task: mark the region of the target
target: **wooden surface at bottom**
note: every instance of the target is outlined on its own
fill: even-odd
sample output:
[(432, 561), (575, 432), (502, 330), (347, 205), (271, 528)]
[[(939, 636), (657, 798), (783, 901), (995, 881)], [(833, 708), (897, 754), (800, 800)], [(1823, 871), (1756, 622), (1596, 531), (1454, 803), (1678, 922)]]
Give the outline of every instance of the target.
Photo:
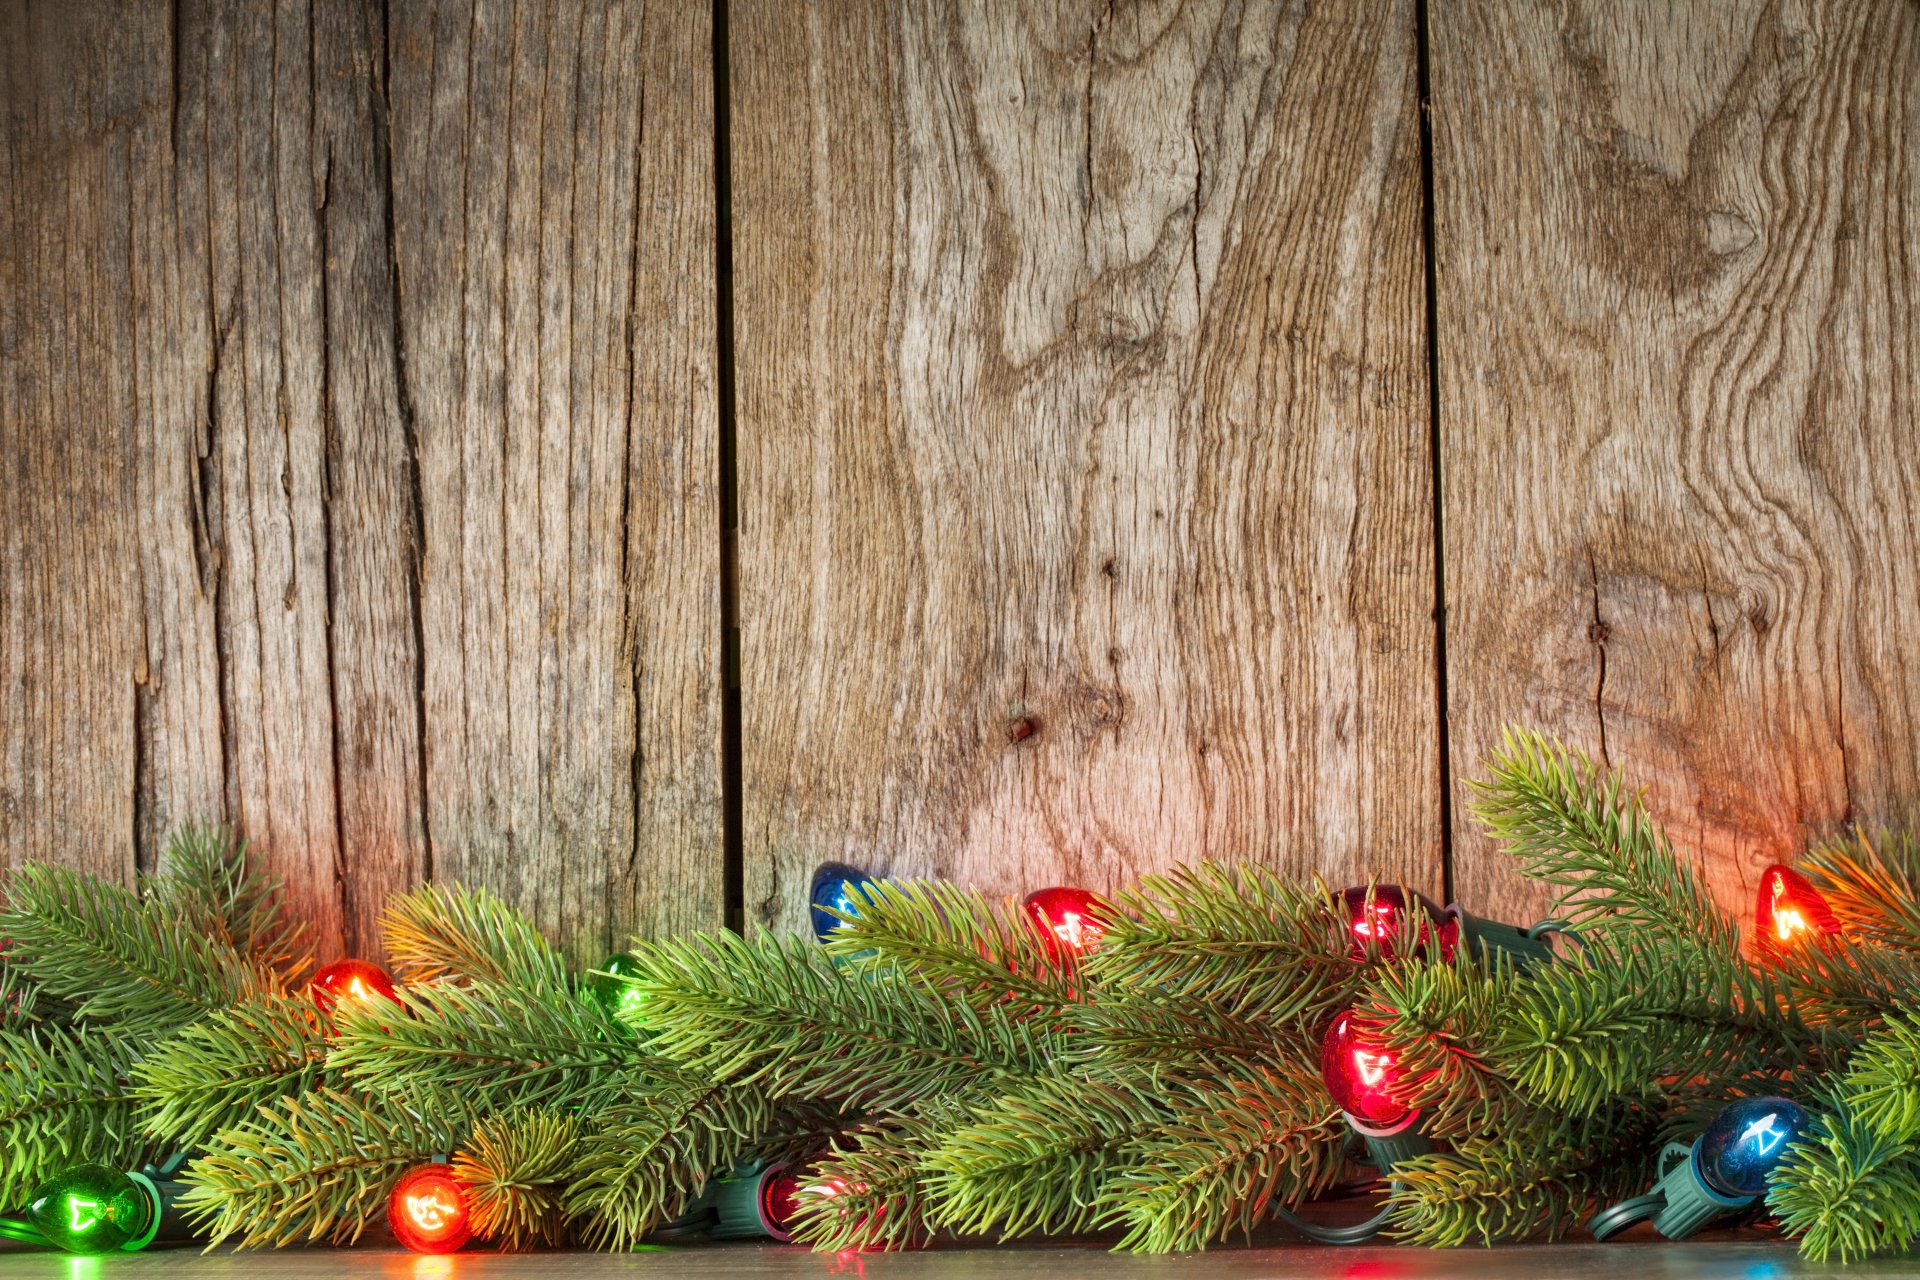
[(1843, 1266), (1810, 1264), (1782, 1241), (1638, 1242), (1444, 1250), (1387, 1247), (1226, 1249), (1167, 1257), (1116, 1256), (1098, 1246), (954, 1248), (897, 1254), (815, 1254), (790, 1246), (719, 1245), (612, 1254), (565, 1252), (508, 1255), (474, 1252), (442, 1257), (416, 1256), (394, 1249), (314, 1250), (201, 1254), (179, 1248), (97, 1259), (38, 1253), (0, 1256), (0, 1278), (86, 1280), (122, 1277), (222, 1280), (304, 1280), (338, 1276), (382, 1277), (386, 1280), (541, 1280), (548, 1277), (763, 1277), (770, 1278), (855, 1277), (859, 1280), (971, 1280), (975, 1277), (1045, 1277), (1049, 1280), (1279, 1280), (1586, 1280), (1592, 1278), (1647, 1280), (1781, 1280), (1819, 1276), (1920, 1278), (1920, 1255)]

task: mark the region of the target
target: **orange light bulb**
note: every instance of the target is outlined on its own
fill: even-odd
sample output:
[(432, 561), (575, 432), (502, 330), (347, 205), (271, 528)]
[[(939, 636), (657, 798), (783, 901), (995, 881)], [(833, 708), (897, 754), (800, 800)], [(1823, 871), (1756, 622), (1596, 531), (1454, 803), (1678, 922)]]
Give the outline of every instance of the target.
[(451, 1253), (463, 1247), (471, 1237), (470, 1212), (466, 1190), (446, 1164), (430, 1164), (412, 1170), (401, 1179), (389, 1197), (388, 1223), (398, 1241), (413, 1252), (427, 1254)]
[(1831, 935), (1840, 932), (1840, 924), (1826, 900), (1805, 878), (1785, 865), (1775, 863), (1762, 873), (1756, 903), (1756, 934), (1763, 944), (1779, 947), (1792, 945), (1809, 937)]
[(377, 995), (390, 999), (395, 997), (396, 987), (391, 977), (377, 965), (357, 959), (343, 959), (328, 965), (317, 972), (308, 984), (309, 995), (323, 1014), (331, 1014), (342, 1000), (364, 1002)]

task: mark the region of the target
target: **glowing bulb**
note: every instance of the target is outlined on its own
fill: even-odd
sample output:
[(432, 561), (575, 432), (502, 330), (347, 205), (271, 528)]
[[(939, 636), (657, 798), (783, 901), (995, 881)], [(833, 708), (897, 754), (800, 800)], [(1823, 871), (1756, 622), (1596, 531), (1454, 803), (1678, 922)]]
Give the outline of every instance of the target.
[[(1350, 887), (1340, 893), (1338, 901), (1345, 913), (1352, 940), (1348, 951), (1354, 959), (1366, 959), (1370, 954), (1389, 959), (1419, 956), (1430, 938), (1435, 936), (1443, 913), (1419, 893), (1388, 885)], [(1440, 936), (1442, 950), (1450, 950), (1448, 937)]]
[(1752, 1197), (1766, 1193), (1768, 1175), (1785, 1155), (1787, 1145), (1804, 1131), (1810, 1121), (1805, 1111), (1794, 1102), (1782, 1097), (1762, 1097), (1739, 1100), (1724, 1107), (1697, 1143), (1695, 1158), (1701, 1178), (1715, 1191), (1725, 1196)]
[(645, 1003), (645, 996), (629, 979), (641, 973), (639, 963), (629, 953), (617, 953), (606, 960), (588, 981), (586, 990), (591, 998), (605, 1011), (621, 1021), (631, 1023), (636, 1021)]
[(1352, 1117), (1369, 1125), (1386, 1126), (1405, 1118), (1410, 1110), (1392, 1094), (1399, 1077), (1396, 1053), (1361, 1040), (1352, 1010), (1342, 1012), (1328, 1029), (1322, 1045), (1322, 1076), (1336, 1103)]
[(1788, 1132), (1775, 1126), (1779, 1115), (1772, 1111), (1748, 1125), (1741, 1135), (1740, 1142), (1751, 1143), (1759, 1154), (1769, 1154), (1788, 1136)]
[(376, 996), (392, 999), (396, 996), (396, 987), (391, 977), (377, 965), (357, 959), (343, 959), (326, 966), (317, 972), (308, 984), (309, 996), (323, 1014), (331, 1014), (343, 1000), (362, 1004)]
[(1076, 957), (1096, 949), (1103, 935), (1104, 929), (1100, 900), (1091, 891), (1073, 887), (1051, 887), (1032, 892), (1025, 900), (1026, 913), (1049, 951), (1056, 959)]
[(413, 1252), (425, 1254), (451, 1253), (461, 1248), (471, 1236), (470, 1213), (466, 1190), (446, 1164), (430, 1164), (413, 1169), (400, 1180), (389, 1197), (388, 1223), (398, 1241)]
[(152, 1240), (158, 1229), (162, 1212), (159, 1192), (148, 1178), (92, 1163), (67, 1169), (37, 1189), (27, 1210), (34, 1227), (51, 1243), (74, 1254), (97, 1254), (120, 1250), (138, 1250)]
[(1824, 898), (1805, 878), (1786, 866), (1777, 864), (1767, 868), (1761, 876), (1756, 907), (1756, 934), (1776, 946), (1785, 946), (1815, 935), (1828, 935), (1840, 932), (1839, 922)]

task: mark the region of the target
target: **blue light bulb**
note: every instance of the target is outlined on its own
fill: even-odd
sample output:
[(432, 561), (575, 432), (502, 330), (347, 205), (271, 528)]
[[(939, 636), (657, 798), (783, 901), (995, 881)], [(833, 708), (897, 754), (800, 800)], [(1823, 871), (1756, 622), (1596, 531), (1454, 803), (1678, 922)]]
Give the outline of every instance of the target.
[(1699, 1173), (1709, 1186), (1724, 1195), (1754, 1197), (1766, 1193), (1768, 1174), (1777, 1166), (1794, 1140), (1806, 1130), (1810, 1118), (1799, 1105), (1781, 1096), (1743, 1099), (1724, 1108), (1702, 1136), (1698, 1150)]
[(829, 913), (829, 909), (846, 914), (855, 914), (862, 900), (859, 892), (872, 883), (867, 873), (848, 864), (835, 862), (821, 865), (814, 874), (810, 896), (811, 920), (817, 938), (823, 942), (844, 923), (841, 919)]

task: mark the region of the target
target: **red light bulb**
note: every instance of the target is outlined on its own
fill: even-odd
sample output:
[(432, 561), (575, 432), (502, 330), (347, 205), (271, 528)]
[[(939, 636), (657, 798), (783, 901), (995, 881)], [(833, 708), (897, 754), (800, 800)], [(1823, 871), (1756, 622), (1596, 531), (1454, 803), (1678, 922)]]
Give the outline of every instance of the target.
[[(1340, 904), (1345, 912), (1350, 938), (1350, 956), (1362, 960), (1373, 953), (1384, 959), (1419, 956), (1430, 934), (1434, 934), (1440, 913), (1422, 896), (1389, 884), (1347, 888), (1340, 893)], [(1443, 933), (1440, 943), (1445, 950), (1447, 941)]]
[(1762, 944), (1776, 947), (1789, 945), (1815, 935), (1828, 935), (1840, 932), (1840, 924), (1823, 896), (1802, 876), (1785, 865), (1775, 864), (1766, 869), (1760, 878), (1756, 909), (1756, 930)]
[(1389, 1126), (1406, 1117), (1409, 1108), (1392, 1096), (1391, 1089), (1400, 1079), (1396, 1054), (1362, 1040), (1355, 1029), (1353, 1011), (1343, 1011), (1330, 1026), (1323, 1041), (1321, 1064), (1324, 1081), (1337, 1104), (1350, 1116), (1368, 1125)]
[(1025, 900), (1026, 911), (1049, 950), (1057, 958), (1079, 956), (1096, 948), (1103, 932), (1100, 898), (1088, 890), (1072, 887), (1051, 887), (1032, 892)]
[(762, 1222), (770, 1237), (783, 1242), (792, 1240), (794, 1218), (800, 1206), (803, 1183), (791, 1167), (780, 1166), (769, 1171), (761, 1183), (759, 1208)]
[(470, 1212), (466, 1189), (456, 1178), (452, 1169), (445, 1164), (429, 1164), (409, 1171), (394, 1188), (389, 1198), (388, 1219), (390, 1228), (399, 1242), (414, 1253), (441, 1254), (458, 1251), (471, 1237)]
[(344, 959), (328, 965), (317, 972), (308, 984), (308, 993), (323, 1015), (330, 1014), (342, 1000), (364, 1001), (376, 995), (391, 999), (395, 998), (396, 988), (392, 979), (382, 968), (369, 962), (353, 959)]

